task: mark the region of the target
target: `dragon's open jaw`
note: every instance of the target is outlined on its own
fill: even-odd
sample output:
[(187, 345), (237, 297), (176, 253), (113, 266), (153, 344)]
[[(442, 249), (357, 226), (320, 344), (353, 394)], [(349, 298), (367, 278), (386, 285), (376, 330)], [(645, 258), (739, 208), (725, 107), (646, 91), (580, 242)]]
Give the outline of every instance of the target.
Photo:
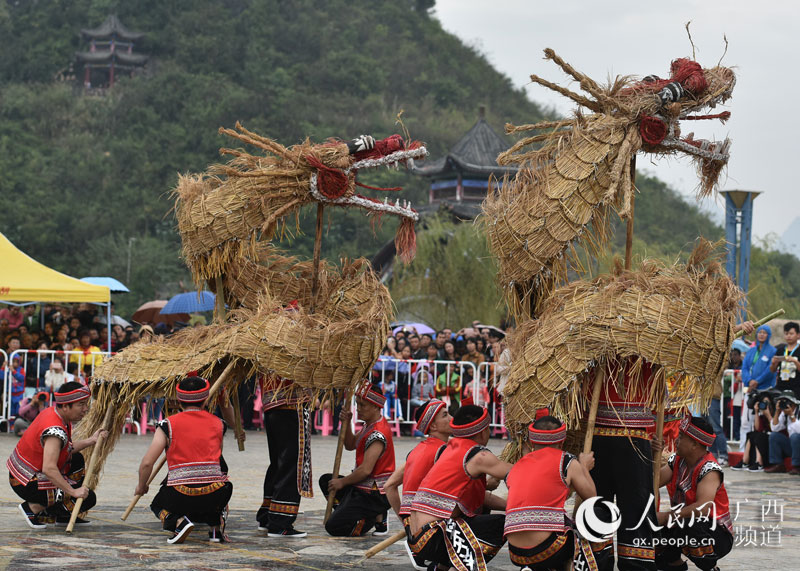
[[(310, 188), (312, 196), (321, 202), (339, 206), (351, 206), (365, 209), (368, 215), (387, 213), (415, 222), (419, 220), (419, 214), (411, 207), (411, 202), (399, 199), (392, 202), (386, 196), (383, 200), (367, 197), (354, 193), (350, 194), (346, 193), (336, 198), (332, 198), (319, 191), (318, 182), (318, 171), (311, 174)], [(428, 153), (424, 146), (411, 146), (410, 148), (398, 150), (382, 156), (372, 157), (357, 160), (348, 168), (343, 171), (346, 176), (355, 180), (359, 170), (369, 168), (376, 168), (381, 166), (392, 167), (398, 167), (400, 163), (404, 163), (410, 159), (424, 158)], [(400, 190), (398, 189), (381, 189), (385, 190)]]

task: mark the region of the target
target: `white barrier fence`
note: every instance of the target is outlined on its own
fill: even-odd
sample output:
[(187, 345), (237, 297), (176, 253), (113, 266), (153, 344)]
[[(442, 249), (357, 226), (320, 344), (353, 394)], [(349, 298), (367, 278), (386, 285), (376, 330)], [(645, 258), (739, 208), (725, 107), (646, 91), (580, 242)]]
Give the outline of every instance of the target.
[[(3, 380), (3, 390), (2, 409), (0, 413), (0, 420), (6, 420), (15, 415), (14, 405), (17, 395), (11, 394), (15, 391), (19, 393), (20, 383), (22, 384), (24, 397), (29, 397), (39, 391), (52, 392), (54, 387), (48, 387), (45, 383), (45, 375), (55, 358), (62, 359), (65, 376), (65, 381), (74, 380), (85, 383), (87, 377), (91, 377), (94, 373), (95, 366), (99, 365), (103, 359), (110, 356), (111, 352), (97, 352), (38, 350), (19, 349), (9, 354), (2, 350), (5, 361)], [(15, 375), (19, 374), (13, 367), (13, 361), (19, 356), (23, 380), (18, 379)], [(77, 367), (77, 374), (69, 374), (68, 370), (71, 363), (75, 363)], [(35, 386), (27, 386), (34, 376), (35, 371)], [(88, 373), (83, 370), (87, 364), (90, 368)]]

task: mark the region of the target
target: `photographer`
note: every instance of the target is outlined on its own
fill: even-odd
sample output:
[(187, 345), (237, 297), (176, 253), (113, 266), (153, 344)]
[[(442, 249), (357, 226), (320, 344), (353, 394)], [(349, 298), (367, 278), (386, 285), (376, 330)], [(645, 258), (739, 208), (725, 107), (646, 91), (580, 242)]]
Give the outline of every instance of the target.
[(734, 469), (744, 469), (745, 463), (750, 471), (760, 471), (764, 469), (764, 464), (769, 465), (769, 443), (770, 417), (766, 417), (768, 412), (770, 416), (774, 410), (773, 398), (774, 390), (756, 392), (757, 381), (751, 380), (748, 392), (751, 396), (747, 399), (747, 408), (752, 411), (753, 426), (746, 436), (747, 440), (743, 458), (744, 464), (735, 466)]
[(792, 462), (792, 468), (788, 473), (794, 475), (800, 475), (800, 420), (798, 416), (798, 400), (794, 395), (794, 391), (784, 391), (777, 400), (777, 409), (774, 415), (767, 407), (765, 414), (770, 421), (770, 427), (772, 431), (769, 437), (769, 459), (773, 466), (765, 468), (765, 472), (774, 473), (786, 472), (784, 458), (791, 456)]
[(784, 335), (786, 343), (776, 346), (776, 354), (771, 358), (770, 371), (774, 373), (778, 372), (775, 388), (781, 391), (789, 390), (793, 391), (796, 398), (800, 398), (800, 374), (798, 374), (798, 366), (800, 366), (800, 355), (798, 339), (800, 332), (800, 324), (789, 321), (784, 326)]

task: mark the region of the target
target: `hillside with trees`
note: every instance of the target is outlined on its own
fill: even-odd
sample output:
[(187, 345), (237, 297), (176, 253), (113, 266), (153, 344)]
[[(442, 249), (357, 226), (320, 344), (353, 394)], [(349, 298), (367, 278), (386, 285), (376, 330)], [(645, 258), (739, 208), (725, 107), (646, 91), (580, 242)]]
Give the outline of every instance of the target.
[[(181, 261), (170, 192), (180, 173), (204, 170), (209, 163), (219, 160), (218, 148), (232, 144), (217, 132), (240, 121), (248, 128), (290, 146), (308, 137), (318, 142), (330, 137), (350, 138), (366, 132), (380, 138), (407, 129), (414, 138), (425, 141), (433, 157), (442, 155), (474, 122), (479, 105), (486, 105), (488, 122), (500, 133), (505, 122), (534, 122), (547, 114), (479, 53), (442, 29), (432, 1), (256, 0), (71, 0), (0, 2), (0, 221), (0, 231), (32, 257), (70, 275), (111, 275), (127, 283), (132, 293), (116, 298), (119, 313), (125, 314), (144, 301), (177, 293), (190, 279)], [(720, 238), (721, 230), (659, 181), (639, 177), (643, 198), (637, 205), (637, 253), (671, 257), (687, 251), (697, 234)], [(75, 52), (86, 49), (79, 30), (98, 26), (110, 14), (116, 14), (127, 28), (147, 34), (135, 47), (150, 58), (144, 70), (129, 77), (121, 73), (113, 88), (89, 96), (75, 67)], [(360, 212), (327, 209), (324, 258), (371, 256), (395, 233), (393, 219), (374, 230)], [(791, 315), (800, 285), (796, 259), (757, 249), (753, 256), (754, 311), (782, 304)], [(366, 183), (405, 187), (404, 197), (420, 204), (428, 192), (425, 181), (402, 172), (383, 171), (363, 177)], [(285, 245), (292, 254), (311, 257), (314, 215), (302, 212), (298, 229)], [(496, 307), (491, 289), (477, 288), (484, 307)], [(422, 239), (420, 268), (427, 254)], [(469, 238), (480, 249), (483, 237)]]

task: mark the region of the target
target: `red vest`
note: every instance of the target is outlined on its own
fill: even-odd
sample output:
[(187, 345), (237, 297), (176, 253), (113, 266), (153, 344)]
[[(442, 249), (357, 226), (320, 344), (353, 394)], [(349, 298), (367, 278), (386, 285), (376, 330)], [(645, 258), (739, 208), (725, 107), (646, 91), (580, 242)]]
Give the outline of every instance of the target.
[(192, 484), (205, 484), (227, 480), (227, 475), (220, 470), (220, 458), (222, 450), (223, 425), (221, 420), (208, 412), (200, 410), (189, 410), (170, 416), (166, 421), (169, 426), (169, 442), (166, 455), (169, 470), (167, 482), (168, 486)]
[(479, 513), (484, 502), (486, 487), (485, 474), (473, 479), (466, 471), (467, 456), (473, 449), (479, 451), (485, 449), (469, 438), (451, 438), (442, 454), (422, 481), (412, 503), (411, 511), (419, 511), (442, 519), (451, 517), (456, 507), (466, 516), (470, 517)]
[(391, 428), (385, 418), (381, 416), (379, 420), (372, 424), (364, 427), (358, 434), (356, 450), (356, 468), (363, 463), (366, 448), (375, 441), (376, 435), (383, 435), (382, 440), (385, 444), (383, 451), (374, 466), (371, 474), (366, 478), (354, 486), (366, 492), (376, 490), (384, 494), (384, 485), (395, 469), (395, 456)]
[(596, 425), (602, 427), (636, 429), (645, 430), (655, 425), (653, 412), (646, 405), (644, 390), (648, 385), (648, 380), (652, 375), (652, 366), (646, 362), (642, 365), (637, 390), (632, 387), (632, 378), (629, 372), (630, 363), (625, 365), (626, 369), (622, 383), (625, 390), (623, 390), (624, 398), (617, 392), (616, 371), (607, 374), (607, 379), (603, 389), (600, 394)]
[(67, 434), (67, 442), (62, 445), (57, 464), (59, 470), (63, 475), (72, 453), (71, 424), (62, 419), (56, 412), (57, 408), (53, 406), (44, 410), (37, 416), (23, 435), (6, 463), (11, 474), (24, 485), (35, 479), (38, 481), (38, 489), (43, 490), (55, 489), (57, 487), (42, 473), (43, 459), (43, 446), (42, 442), (43, 434), (50, 429), (60, 430)]
[[(691, 505), (697, 501), (697, 486), (700, 479), (711, 471), (718, 471), (722, 479), (723, 473), (712, 454), (708, 451), (690, 473), (684, 459), (674, 455), (670, 458), (669, 463), (672, 468), (672, 477), (667, 486), (671, 502), (673, 506), (680, 504)], [(715, 494), (713, 514), (719, 524), (727, 528), (729, 532), (733, 533), (732, 522), (729, 511), (729, 502), (725, 486), (721, 483)]]
[(437, 438), (429, 437), (414, 448), (407, 457), (404, 472), (402, 487), (402, 496), (401, 507), (398, 513), (402, 516), (406, 516), (410, 515), (411, 507), (414, 497), (422, 481), (434, 464), (437, 454), (441, 448), (446, 446), (445, 442)]
[(565, 479), (566, 466), (574, 457), (557, 448), (545, 447), (527, 454), (512, 467), (506, 479), (508, 493), (504, 534), (522, 531), (545, 531), (562, 532), (566, 530), (565, 521), (566, 511), (563, 507), (570, 491)]

